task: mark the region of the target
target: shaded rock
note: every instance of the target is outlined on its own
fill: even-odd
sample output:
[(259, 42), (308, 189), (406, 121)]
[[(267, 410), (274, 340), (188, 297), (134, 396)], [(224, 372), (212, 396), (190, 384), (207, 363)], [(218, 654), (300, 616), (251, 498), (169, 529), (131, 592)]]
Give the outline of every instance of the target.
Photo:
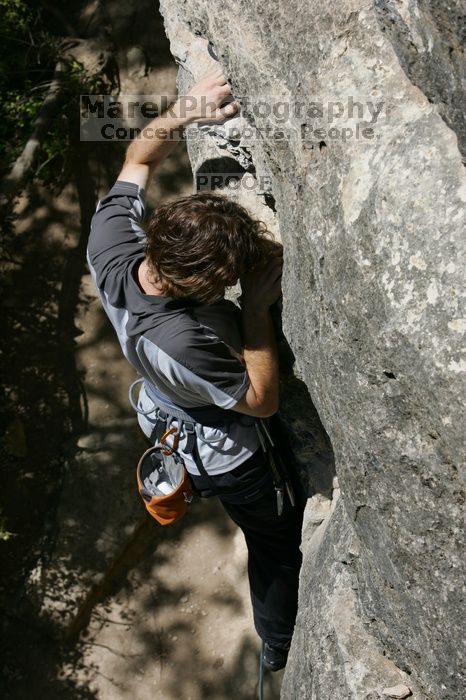
[(131, 46), (126, 53), (126, 59), (129, 76), (144, 77), (147, 73), (147, 58), (143, 49), (138, 46)]
[(464, 48), (466, 37), (466, 6), (459, 0), (455, 0), (446, 4), (439, 2), (429, 2), (422, 0), (395, 2), (391, 0), (377, 0), (375, 6), (380, 27), (390, 41), (398, 57), (400, 64), (412, 83), (420, 88), (430, 102), (438, 105), (439, 113), (451, 129), (457, 133), (459, 147), (466, 161), (466, 122), (464, 118), (464, 82), (466, 78), (466, 64), (464, 60)]
[(113, 79), (115, 72), (114, 60), (112, 47), (110, 42), (101, 36), (99, 39), (71, 39), (66, 46), (66, 56), (80, 64), (89, 76), (106, 75)]

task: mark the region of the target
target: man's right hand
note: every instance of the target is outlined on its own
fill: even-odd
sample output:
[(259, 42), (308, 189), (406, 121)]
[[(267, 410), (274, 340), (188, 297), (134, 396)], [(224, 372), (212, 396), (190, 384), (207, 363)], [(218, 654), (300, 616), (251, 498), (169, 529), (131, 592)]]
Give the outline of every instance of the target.
[(223, 122), (237, 113), (240, 107), (239, 102), (233, 100), (231, 89), (224, 76), (222, 68), (219, 66), (192, 87), (188, 95), (179, 97), (176, 105), (178, 112), (186, 118), (187, 123), (207, 124), (213, 122)]

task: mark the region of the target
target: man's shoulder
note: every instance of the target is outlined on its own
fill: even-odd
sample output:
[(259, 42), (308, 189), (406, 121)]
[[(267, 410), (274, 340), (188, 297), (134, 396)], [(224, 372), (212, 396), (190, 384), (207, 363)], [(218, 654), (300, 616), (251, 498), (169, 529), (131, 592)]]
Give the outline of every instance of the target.
[(222, 303), (207, 305), (184, 305), (176, 299), (162, 303), (158, 311), (154, 309), (152, 320), (141, 334), (141, 343), (154, 346), (164, 354), (194, 370), (215, 358), (222, 359), (238, 358), (238, 354), (241, 350), (241, 341), (239, 328), (236, 322), (234, 304)]
[(216, 332), (205, 324), (197, 307), (178, 305), (174, 300), (158, 304), (151, 305), (151, 313), (145, 324), (146, 328), (141, 333), (142, 338), (155, 344), (172, 356), (178, 356), (202, 344), (206, 340), (220, 340)]

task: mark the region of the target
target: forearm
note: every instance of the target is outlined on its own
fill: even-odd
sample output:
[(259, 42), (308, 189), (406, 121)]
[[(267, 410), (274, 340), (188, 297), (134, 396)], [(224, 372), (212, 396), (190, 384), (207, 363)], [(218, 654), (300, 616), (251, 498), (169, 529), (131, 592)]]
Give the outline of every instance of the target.
[(243, 342), (244, 346), (243, 355), (250, 380), (249, 401), (254, 400), (260, 405), (264, 407), (265, 414), (271, 415), (278, 410), (279, 402), (279, 369), (277, 345), (270, 309), (253, 309), (245, 307), (242, 311)]
[(189, 95), (180, 97), (165, 110), (162, 114), (151, 121), (128, 147), (124, 164), (117, 179), (134, 183), (141, 187), (145, 188), (154, 170), (175, 148), (179, 141), (183, 139), (185, 126), (195, 122), (202, 123), (219, 120), (221, 122), (236, 112), (239, 106), (235, 101), (229, 103), (222, 107), (222, 103), (231, 96), (231, 91), (219, 67), (192, 88)]
[(174, 150), (176, 146), (184, 137), (184, 128), (193, 121), (194, 114), (190, 115), (181, 105), (179, 98), (160, 115), (151, 121), (131, 143), (127, 150), (125, 164), (155, 166), (161, 162)]

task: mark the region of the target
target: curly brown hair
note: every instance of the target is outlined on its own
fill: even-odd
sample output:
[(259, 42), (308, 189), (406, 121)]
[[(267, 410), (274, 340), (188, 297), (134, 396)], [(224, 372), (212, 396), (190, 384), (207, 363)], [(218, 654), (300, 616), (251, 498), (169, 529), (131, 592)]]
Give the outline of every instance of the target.
[(243, 273), (260, 265), (273, 243), (269, 238), (270, 234), (264, 222), (252, 218), (244, 207), (222, 195), (203, 192), (179, 198), (158, 206), (150, 217), (146, 230), (147, 236), (145, 252), (149, 268), (155, 275), (166, 297), (186, 297), (205, 304), (212, 303), (224, 295), (226, 287), (234, 285)]

